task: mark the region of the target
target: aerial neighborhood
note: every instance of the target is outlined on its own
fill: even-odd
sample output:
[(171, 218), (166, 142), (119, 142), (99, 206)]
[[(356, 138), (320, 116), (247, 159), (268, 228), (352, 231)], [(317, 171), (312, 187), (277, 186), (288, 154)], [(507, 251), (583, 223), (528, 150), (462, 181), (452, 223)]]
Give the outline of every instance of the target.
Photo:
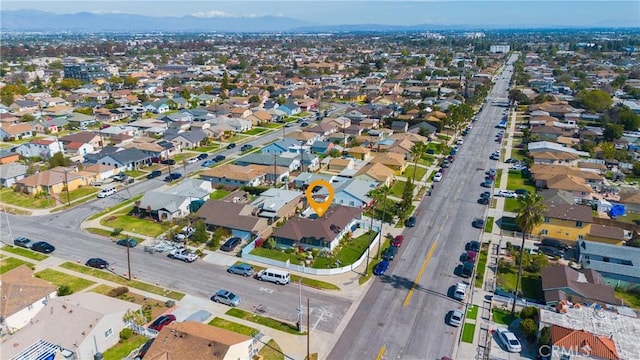
[[(431, 291), (443, 292), (433, 319), (448, 332), (464, 333), (442, 342), (462, 359), (480, 347), (497, 359), (515, 353), (523, 359), (539, 353), (557, 359), (576, 348), (595, 350), (580, 359), (640, 359), (640, 351), (630, 334), (640, 331), (640, 79), (637, 33), (619, 33), (620, 42), (599, 35), (574, 37), (462, 32), (366, 36), (355, 32), (325, 36), (196, 35), (139, 33), (131, 38), (115, 34), (69, 41), (63, 37), (21, 38), (13, 33), (2, 45), (0, 89), (0, 204), (3, 219), (0, 347), (3, 359), (30, 359), (37, 351), (61, 354), (65, 359), (110, 358), (181, 358), (250, 359), (272, 347), (304, 357), (306, 353), (282, 338), (318, 331), (317, 359), (334, 358), (342, 342), (360, 333), (335, 333), (340, 320), (348, 324), (358, 302), (339, 293), (346, 289), (393, 288), (404, 307)], [(320, 300), (308, 291), (318, 328), (308, 329), (297, 286), (328, 294)], [(187, 302), (190, 297), (204, 298), (207, 308)], [(268, 325), (274, 320), (291, 326), (284, 329)], [(325, 201), (328, 211), (318, 212), (314, 206)], [(244, 332), (227, 325), (236, 318)], [(65, 331), (46, 331), (64, 322)], [(284, 298), (273, 301), (274, 290)], [(257, 280), (275, 283), (254, 285)]]

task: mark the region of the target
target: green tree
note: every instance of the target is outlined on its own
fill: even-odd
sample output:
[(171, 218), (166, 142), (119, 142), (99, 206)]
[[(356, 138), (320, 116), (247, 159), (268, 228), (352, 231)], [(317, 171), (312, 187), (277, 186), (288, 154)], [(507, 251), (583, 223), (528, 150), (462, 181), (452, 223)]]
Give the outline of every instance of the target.
[(138, 82), (138, 80), (137, 79), (130, 76), (127, 76), (123, 81), (123, 83), (124, 87), (129, 88), (133, 88), (137, 86)]
[(112, 76), (109, 78), (109, 82), (113, 84), (123, 84), (124, 82), (125, 81), (121, 78), (117, 76)]
[(128, 309), (123, 316), (122, 320), (126, 323), (129, 322), (138, 325), (143, 325), (149, 321), (149, 319), (147, 319), (145, 315), (143, 315), (142, 311), (137, 311), (130, 309)]
[(58, 297), (65, 296), (72, 294), (73, 292), (69, 286), (65, 285), (61, 285), (57, 290), (57, 295)]
[(194, 233), (192, 237), (192, 240), (197, 243), (204, 243), (208, 240), (209, 236), (207, 233), (205, 223), (202, 221), (197, 221), (195, 224), (195, 229)]
[(82, 81), (81, 81), (77, 79), (69, 78), (65, 78), (59, 82), (58, 86), (60, 89), (69, 91), (78, 88), (82, 85)]
[(422, 142), (416, 142), (413, 146), (410, 151), (411, 156), (412, 155), (414, 162), (414, 169), (412, 178), (412, 182), (415, 183), (417, 171), (418, 167), (417, 166), (418, 159), (419, 160), (425, 152), (427, 145)]
[(617, 124), (609, 123), (605, 125), (603, 132), (603, 139), (606, 141), (612, 141), (618, 139), (622, 136), (623, 132), (623, 126)]
[[(527, 193), (527, 194), (518, 198), (519, 206), (517, 210), (517, 215), (515, 220), (522, 232), (522, 242), (520, 248), (520, 259), (522, 259), (524, 251), (526, 235), (531, 233), (535, 227), (543, 222), (546, 210), (546, 206), (544, 205), (542, 196), (536, 193)], [(516, 281), (515, 293), (517, 297), (522, 275), (523, 261), (519, 261), (518, 270)], [(516, 301), (513, 301), (511, 313), (515, 314)]]
[(520, 313), (520, 318), (523, 319), (535, 319), (538, 315), (538, 308), (534, 306), (527, 306), (522, 309)]
[(519, 326), (522, 331), (527, 335), (527, 339), (532, 337), (537, 333), (538, 327), (537, 322), (531, 318), (527, 318), (521, 321)]
[(605, 110), (610, 107), (614, 103), (611, 97), (608, 93), (601, 90), (581, 90), (576, 96), (576, 102), (592, 113), (601, 112)]
[(410, 208), (412, 204), (413, 196), (413, 191), (415, 186), (412, 181), (406, 181), (403, 190), (402, 197), (401, 195), (400, 211), (399, 215), (401, 222), (405, 219)]
[(56, 152), (49, 160), (49, 164), (50, 168), (53, 168), (59, 166), (70, 166), (71, 164), (71, 160), (67, 158), (65, 158), (62, 152)]
[(635, 162), (633, 165), (633, 167), (632, 172), (634, 176), (640, 176), (640, 162)]

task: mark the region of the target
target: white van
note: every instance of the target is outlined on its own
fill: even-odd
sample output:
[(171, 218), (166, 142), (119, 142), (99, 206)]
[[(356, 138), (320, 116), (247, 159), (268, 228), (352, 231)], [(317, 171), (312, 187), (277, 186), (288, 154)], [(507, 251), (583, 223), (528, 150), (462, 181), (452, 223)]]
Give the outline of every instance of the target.
[(256, 276), (256, 278), (262, 281), (267, 281), (282, 285), (288, 284), (290, 281), (290, 274), (285, 271), (277, 269), (268, 268), (260, 271)]

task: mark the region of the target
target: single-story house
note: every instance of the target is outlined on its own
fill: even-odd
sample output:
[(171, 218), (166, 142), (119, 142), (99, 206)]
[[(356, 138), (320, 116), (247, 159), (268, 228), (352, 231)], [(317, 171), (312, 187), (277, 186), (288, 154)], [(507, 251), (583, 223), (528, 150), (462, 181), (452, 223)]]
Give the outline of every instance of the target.
[(256, 216), (261, 210), (254, 205), (241, 203), (222, 201), (209, 199), (199, 209), (196, 214), (199, 219), (203, 220), (209, 230), (213, 230), (218, 227), (227, 229), (235, 236), (245, 239), (252, 237), (260, 236), (266, 232), (269, 228), (269, 221), (267, 218)]
[(143, 211), (153, 218), (159, 221), (170, 221), (177, 218), (181, 218), (190, 214), (192, 209), (191, 203), (199, 200), (203, 202), (208, 199), (212, 191), (211, 182), (195, 179), (186, 178), (176, 186), (161, 191), (155, 190), (146, 192), (140, 200), (135, 203), (134, 210)]
[(612, 245), (594, 241), (578, 240), (576, 248), (578, 261), (584, 268), (598, 271), (607, 283), (612, 286), (625, 286), (631, 284), (635, 286), (640, 283), (640, 249), (633, 247)]
[(615, 297), (614, 288), (605, 283), (603, 279), (598, 272), (592, 269), (588, 268), (579, 271), (562, 264), (558, 264), (546, 267), (541, 270), (542, 289), (544, 293), (545, 301), (547, 305), (554, 306), (563, 300), (575, 303), (582, 303), (586, 302), (590, 303), (597, 302), (601, 304), (621, 305), (621, 301)]
[(55, 153), (62, 152), (64, 155), (64, 148), (62, 143), (54, 139), (34, 139), (27, 143), (21, 144), (16, 148), (16, 152), (20, 154), (21, 156), (29, 158), (34, 157), (38, 157), (43, 160), (47, 160), (51, 158)]
[(261, 184), (266, 180), (266, 176), (268, 172), (264, 170), (262, 166), (246, 165), (248, 166), (241, 166), (230, 164), (224, 164), (224, 165), (203, 171), (200, 175), (201, 179), (211, 182), (212, 184), (238, 187), (243, 186), (256, 186)]
[(251, 204), (260, 209), (258, 216), (273, 219), (288, 218), (295, 215), (296, 211), (301, 207), (304, 194), (299, 191), (271, 188), (261, 193)]

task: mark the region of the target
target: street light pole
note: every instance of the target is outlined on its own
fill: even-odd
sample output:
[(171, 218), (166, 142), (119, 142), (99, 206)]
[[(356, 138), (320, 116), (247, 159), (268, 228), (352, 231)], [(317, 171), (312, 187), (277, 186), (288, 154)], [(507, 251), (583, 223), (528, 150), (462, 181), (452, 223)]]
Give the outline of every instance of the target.
[(128, 271), (128, 280), (131, 281), (131, 271), (130, 252), (130, 240), (132, 240), (128, 238), (126, 239), (127, 245), (127, 253)]

